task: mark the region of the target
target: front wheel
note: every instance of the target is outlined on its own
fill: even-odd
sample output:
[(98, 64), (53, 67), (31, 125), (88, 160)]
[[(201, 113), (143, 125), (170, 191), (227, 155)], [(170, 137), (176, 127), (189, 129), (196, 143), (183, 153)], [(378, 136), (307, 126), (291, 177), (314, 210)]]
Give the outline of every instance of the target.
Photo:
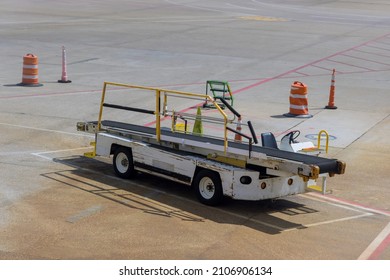
[(133, 177), (135, 174), (133, 159), (131, 149), (123, 147), (120, 147), (115, 150), (113, 160), (113, 164), (114, 170), (118, 177), (126, 179)]
[(207, 205), (214, 206), (218, 204), (222, 201), (223, 197), (223, 193), (221, 180), (219, 174), (215, 172), (208, 170), (201, 170), (196, 176), (193, 183), (198, 198), (200, 202)]

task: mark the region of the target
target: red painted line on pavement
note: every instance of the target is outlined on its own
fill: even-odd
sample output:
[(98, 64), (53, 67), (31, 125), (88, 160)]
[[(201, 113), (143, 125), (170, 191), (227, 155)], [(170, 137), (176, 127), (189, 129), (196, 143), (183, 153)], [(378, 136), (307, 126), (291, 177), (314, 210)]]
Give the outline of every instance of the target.
[(360, 60), (371, 62), (383, 65), (390, 66), (390, 64), (381, 62), (374, 60), (363, 58), (351, 55), (345, 54), (341, 54), (344, 56), (349, 57)]
[(386, 249), (390, 246), (390, 234), (388, 234), (386, 238), (383, 240), (369, 257), (368, 259), (371, 260), (377, 260), (380, 256), (385, 250)]
[(372, 48), (373, 48), (381, 50), (389, 51), (390, 53), (390, 49), (380, 47), (369, 45), (366, 46)]
[[(328, 71), (332, 71), (334, 69), (332, 68), (333, 69), (324, 67), (317, 65), (311, 65), (311, 67), (314, 67)], [(339, 74), (344, 72), (338, 71), (336, 72)]]
[(310, 76), (310, 75), (302, 72), (296, 71), (297, 74), (304, 76)]
[[(337, 74), (344, 74), (342, 75), (348, 74), (352, 74), (367, 73), (367, 69), (366, 71), (348, 71), (340, 72), (342, 71), (337, 71)], [(369, 72), (386, 72), (390, 70), (390, 69), (381, 69), (379, 70), (373, 70)]]
[(265, 83), (269, 82), (287, 75), (300, 70), (309, 66), (313, 66), (313, 65), (326, 60), (329, 60), (334, 57), (345, 53), (354, 50), (372, 43), (373, 42), (383, 39), (390, 35), (390, 33), (387, 34), (379, 37), (363, 43), (347, 49), (333, 54), (323, 58), (316, 60), (312, 62), (296, 68), (286, 72), (270, 78), (265, 79), (261, 81), (245, 87), (235, 91), (233, 94), (236, 94), (247, 90), (258, 86)]
[(373, 52), (365, 51), (356, 49), (356, 50), (353, 51), (358, 52), (359, 52), (372, 55), (383, 57), (389, 57), (390, 59), (390, 55), (386, 55)]
[(370, 72), (373, 72), (377, 70), (368, 68), (355, 65), (352, 64), (339, 61), (330, 59), (328, 59), (328, 61), (332, 61), (332, 62), (345, 65), (351, 67), (362, 69), (364, 69)]

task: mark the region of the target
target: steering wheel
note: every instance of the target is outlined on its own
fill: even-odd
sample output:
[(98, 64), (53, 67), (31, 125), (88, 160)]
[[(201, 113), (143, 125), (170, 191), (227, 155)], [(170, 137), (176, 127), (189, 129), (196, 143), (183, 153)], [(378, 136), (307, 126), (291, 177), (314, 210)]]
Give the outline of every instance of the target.
[(285, 138), (289, 138), (289, 143), (296, 143), (295, 139), (296, 140), (299, 137), (300, 133), (300, 131), (298, 130), (294, 130), (292, 131), (291, 131), (285, 135), (282, 139), (283, 140)]
[(298, 130), (293, 130), (295, 131), (291, 131), (290, 134), (291, 134), (290, 138), (293, 142), (294, 141), (299, 137), (300, 133), (300, 131)]

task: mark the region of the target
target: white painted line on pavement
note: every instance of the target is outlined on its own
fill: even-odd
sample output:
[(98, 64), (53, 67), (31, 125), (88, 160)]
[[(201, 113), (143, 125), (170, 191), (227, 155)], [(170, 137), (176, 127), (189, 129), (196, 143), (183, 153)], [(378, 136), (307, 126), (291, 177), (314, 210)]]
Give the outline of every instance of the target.
[(387, 248), (390, 244), (390, 223), (387, 224), (387, 225), (371, 243), (366, 249), (359, 257), (358, 260), (362, 260), (375, 259), (379, 256), (381, 252)]
[(43, 158), (49, 160), (53, 160), (54, 158), (49, 156), (45, 156), (45, 154), (53, 154), (58, 153), (72, 151), (81, 150), (92, 149), (89, 147), (82, 147), (80, 148), (65, 149), (59, 150), (49, 151), (41, 152), (31, 153), (31, 155), (32, 155)]
[(75, 133), (63, 131), (54, 130), (42, 128), (31, 127), (27, 126), (19, 125), (4, 123), (0, 123), (0, 125), (12, 127), (22, 128), (27, 129), (41, 131), (49, 132), (53, 133), (57, 133), (71, 135), (85, 137), (94, 138), (94, 135), (88, 135), (79, 133)]
[(368, 212), (379, 214), (385, 216), (390, 217), (390, 212), (389, 212), (385, 210), (377, 209), (362, 205), (335, 197), (328, 196), (326, 195), (322, 195), (315, 193), (308, 193), (304, 195), (302, 195), (308, 198), (310, 198), (310, 196), (320, 198), (318, 199), (326, 201), (331, 201), (340, 204), (345, 205)]
[(371, 213), (364, 213), (364, 214), (348, 217), (336, 219), (324, 221), (316, 223), (309, 224), (305, 224), (300, 227), (296, 228), (292, 228), (284, 230), (284, 232), (286, 232), (296, 230), (303, 228), (306, 228), (318, 226), (328, 224), (345, 221), (361, 218), (374, 215)]

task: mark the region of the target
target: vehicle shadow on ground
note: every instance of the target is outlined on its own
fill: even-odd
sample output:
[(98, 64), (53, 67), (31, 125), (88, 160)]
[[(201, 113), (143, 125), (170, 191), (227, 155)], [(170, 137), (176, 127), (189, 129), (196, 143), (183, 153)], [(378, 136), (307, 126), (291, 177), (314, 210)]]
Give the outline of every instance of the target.
[(294, 229), (304, 229), (306, 226), (277, 217), (281, 214), (285, 217), (318, 212), (317, 210), (287, 199), (256, 201), (238, 201), (226, 198), (221, 205), (214, 207), (207, 206), (200, 203), (189, 186), (167, 180), (147, 174), (139, 173), (134, 179), (126, 180), (116, 177), (112, 167), (111, 163), (79, 156), (74, 157), (57, 158), (53, 161), (73, 168), (41, 175), (49, 180), (53, 180), (62, 185), (80, 190), (89, 193), (142, 212), (148, 215), (158, 215), (162, 217), (175, 218), (188, 222), (199, 223), (209, 220), (218, 223), (243, 225), (268, 234), (278, 234), (284, 231)]

